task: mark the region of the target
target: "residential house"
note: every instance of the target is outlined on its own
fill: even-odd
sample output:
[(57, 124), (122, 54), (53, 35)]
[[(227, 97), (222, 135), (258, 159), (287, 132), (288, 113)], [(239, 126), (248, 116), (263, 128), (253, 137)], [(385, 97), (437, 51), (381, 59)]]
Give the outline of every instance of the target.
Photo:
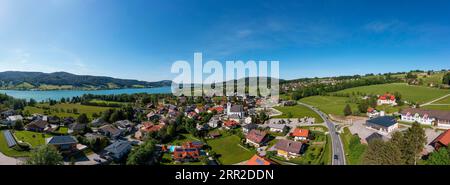
[(307, 140), (309, 136), (310, 133), (308, 129), (295, 128), (293, 132), (291, 134), (292, 138), (293, 136), (295, 141), (300, 141)]
[(209, 125), (207, 124), (203, 124), (197, 123), (196, 128), (198, 131), (205, 131), (210, 129)]
[(218, 132), (217, 131), (213, 132), (210, 132), (208, 135), (208, 137), (212, 139), (220, 137), (222, 135)]
[(135, 134), (134, 137), (139, 140), (142, 140), (144, 135), (147, 133), (156, 132), (160, 131), (164, 126), (164, 124), (155, 124), (151, 122), (143, 122), (141, 127), (139, 129)]
[(76, 120), (73, 118), (71, 117), (67, 117), (63, 119), (60, 124), (62, 126), (69, 125), (75, 122)]
[(214, 106), (216, 107), (212, 107), (208, 109), (208, 113), (211, 113), (215, 111), (218, 113), (216, 114), (222, 114), (224, 110), (225, 109), (221, 106)]
[(16, 115), (16, 111), (12, 109), (10, 109), (5, 111), (4, 111), (0, 113), (0, 118), (6, 118), (10, 116)]
[(121, 121), (117, 121), (113, 124), (119, 129), (123, 131), (121, 132), (127, 132), (131, 131), (134, 125), (134, 123), (128, 120), (119, 120)]
[(48, 116), (47, 119), (47, 121), (49, 124), (60, 125), (61, 119), (59, 117), (55, 116)]
[(114, 126), (115, 125), (104, 125), (98, 129), (98, 132), (107, 137), (112, 138), (110, 139), (115, 139), (119, 138), (122, 134), (122, 131)]
[(248, 165), (274, 165), (277, 164), (273, 161), (264, 157), (258, 156), (260, 155), (255, 154), (253, 157), (248, 160), (245, 164)]
[(78, 141), (72, 136), (54, 136), (46, 139), (46, 144), (51, 145), (57, 148), (60, 152), (65, 153), (69, 153), (73, 152), (77, 150), (77, 145)]
[(239, 122), (237, 122), (233, 120), (228, 120), (223, 123), (223, 127), (227, 129), (233, 129), (239, 126), (240, 125)]
[(248, 133), (252, 130), (258, 128), (258, 125), (256, 124), (250, 123), (252, 124), (247, 124), (243, 126), (242, 125), (242, 129), (243, 133), (247, 134)]
[(444, 147), (448, 147), (450, 142), (450, 130), (447, 130), (441, 134), (430, 143), (435, 149), (435, 150), (439, 150), (439, 148)]
[(210, 128), (216, 128), (220, 126), (221, 122), (219, 118), (219, 117), (218, 117), (215, 116), (211, 118), (208, 123), (207, 123)]
[(250, 131), (249, 132), (246, 136), (246, 143), (258, 148), (259, 147), (265, 144), (266, 141), (267, 143), (267, 133), (264, 131), (259, 130), (255, 129), (254, 129)]
[(17, 121), (23, 121), (24, 118), (20, 115), (11, 115), (13, 116), (8, 116), (6, 119), (6, 125), (9, 125), (14, 126)]
[(375, 140), (378, 140), (387, 141), (390, 139), (388, 138), (387, 137), (376, 132), (372, 134), (365, 138), (366, 142), (369, 143)]
[(106, 151), (105, 155), (110, 157), (116, 161), (118, 161), (122, 159), (131, 151), (132, 147), (129, 141), (117, 141), (108, 146), (104, 149)]
[(268, 127), (271, 132), (284, 132), (288, 130), (288, 127), (284, 124), (269, 123), (267, 127)]
[(401, 121), (410, 122), (417, 122), (421, 124), (433, 126), (443, 127), (450, 128), (450, 111), (438, 110), (428, 110), (413, 108), (409, 108), (401, 111)]
[(86, 129), (87, 129), (87, 125), (85, 124), (77, 123), (73, 123), (68, 126), (68, 133), (71, 134), (81, 134), (85, 133)]
[(283, 139), (281, 140), (279, 140), (274, 147), (277, 151), (277, 155), (287, 158), (298, 157), (302, 153), (304, 149), (304, 145), (300, 142)]
[(383, 116), (371, 119), (370, 119), (366, 121), (366, 126), (374, 129), (378, 130), (383, 133), (389, 133), (395, 130), (396, 129), (398, 129), (398, 124), (395, 118), (391, 116)]
[(203, 146), (203, 143), (199, 142), (188, 142), (186, 143), (185, 143), (180, 147), (175, 148), (173, 152), (173, 158), (175, 161), (184, 162), (189, 162), (198, 161), (200, 157), (200, 150)]
[(395, 96), (387, 93), (386, 94), (379, 96), (377, 101), (377, 105), (390, 105), (394, 106), (397, 105), (396, 98)]
[[(380, 112), (375, 109), (371, 107), (370, 106), (367, 110), (367, 113), (366, 113), (369, 118), (374, 118), (380, 116)], [(383, 115), (385, 114), (381, 115), (381, 116), (385, 116)]]
[(29, 131), (42, 132), (49, 128), (49, 123), (47, 121), (41, 120), (37, 120), (33, 121), (25, 126), (25, 129)]
[(99, 127), (103, 126), (107, 124), (109, 124), (109, 123), (105, 121), (101, 118), (96, 118), (98, 119), (94, 119), (91, 123), (91, 126), (94, 127)]

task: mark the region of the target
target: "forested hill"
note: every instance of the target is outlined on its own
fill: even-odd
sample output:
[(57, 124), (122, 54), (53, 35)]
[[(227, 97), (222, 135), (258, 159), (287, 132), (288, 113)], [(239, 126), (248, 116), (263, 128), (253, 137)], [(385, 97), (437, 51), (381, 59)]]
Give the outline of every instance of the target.
[(29, 72), (10, 71), (0, 72), (0, 89), (26, 89), (47, 90), (70, 89), (104, 89), (127, 88), (139, 88), (171, 86), (171, 81), (168, 80), (155, 82), (150, 82), (125, 79), (119, 79), (110, 77), (83, 75), (77, 75), (65, 72), (46, 73), (38, 72)]

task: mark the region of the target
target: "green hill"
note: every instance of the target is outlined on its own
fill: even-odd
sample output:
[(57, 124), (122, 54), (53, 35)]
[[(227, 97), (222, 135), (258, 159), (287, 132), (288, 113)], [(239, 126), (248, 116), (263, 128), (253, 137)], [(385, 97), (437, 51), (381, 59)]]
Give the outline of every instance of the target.
[(414, 86), (403, 83), (395, 83), (391, 84), (386, 84), (366, 86), (359, 87), (347, 89), (337, 92), (340, 93), (356, 93), (358, 92), (368, 94), (379, 94), (377, 95), (383, 94), (387, 92), (391, 93), (398, 92), (402, 95), (402, 99), (407, 101), (420, 103), (424, 103), (438, 98), (450, 93), (450, 90), (439, 89), (420, 86)]

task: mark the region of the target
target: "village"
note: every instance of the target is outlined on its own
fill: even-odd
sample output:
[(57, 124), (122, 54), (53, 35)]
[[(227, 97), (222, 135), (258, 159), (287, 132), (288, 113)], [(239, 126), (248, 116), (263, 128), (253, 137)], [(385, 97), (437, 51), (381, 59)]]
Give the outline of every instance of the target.
[[(387, 93), (372, 95), (357, 95), (362, 100), (374, 99), (373, 106), (368, 106), (365, 114), (339, 116), (326, 112), (312, 105), (282, 98), (278, 100), (270, 97), (233, 96), (229, 97), (177, 97), (166, 95), (162, 97), (154, 96), (149, 97), (135, 95), (133, 106), (110, 109), (91, 115), (77, 113), (78, 117), (61, 117), (50, 115), (62, 111), (49, 109), (43, 114), (11, 109), (1, 111), (2, 127), (0, 140), (2, 156), (0, 158), (2, 164), (26, 164), (32, 151), (43, 146), (53, 146), (62, 157), (64, 164), (85, 165), (128, 164), (197, 165), (308, 165), (333, 164), (339, 162), (350, 164), (360, 164), (361, 154), (354, 159), (353, 149), (349, 145), (349, 141), (356, 136), (358, 145), (366, 146), (373, 140), (388, 141), (394, 132), (406, 132), (414, 122), (420, 124), (424, 129), (427, 141), (421, 154), (425, 156), (442, 147), (447, 147), (450, 140), (450, 112), (445, 110), (425, 110), (398, 98), (393, 94)], [(56, 105), (63, 104), (76, 104), (77, 98), (51, 102)], [(343, 146), (334, 145), (333, 138)], [(434, 101), (446, 100), (446, 95)], [(347, 115), (347, 105), (342, 112)], [(90, 100), (91, 96), (80, 98)], [(80, 110), (72, 110), (72, 112), (83, 112)], [(336, 133), (337, 139), (331, 135)], [(343, 156), (338, 155), (340, 149)]]

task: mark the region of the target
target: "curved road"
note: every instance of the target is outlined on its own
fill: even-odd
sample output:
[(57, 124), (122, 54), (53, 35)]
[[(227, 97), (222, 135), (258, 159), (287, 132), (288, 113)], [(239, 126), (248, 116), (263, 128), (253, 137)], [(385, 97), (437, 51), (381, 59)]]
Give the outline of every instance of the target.
[[(343, 145), (339, 136), (339, 135), (336, 130), (335, 125), (328, 117), (327, 115), (312, 106), (299, 102), (299, 104), (303, 105), (309, 108), (319, 114), (325, 122), (329, 130), (330, 136), (331, 134), (332, 148), (332, 165), (344, 165), (346, 164), (344, 152)], [(337, 159), (335, 159), (335, 156), (337, 156)]]

